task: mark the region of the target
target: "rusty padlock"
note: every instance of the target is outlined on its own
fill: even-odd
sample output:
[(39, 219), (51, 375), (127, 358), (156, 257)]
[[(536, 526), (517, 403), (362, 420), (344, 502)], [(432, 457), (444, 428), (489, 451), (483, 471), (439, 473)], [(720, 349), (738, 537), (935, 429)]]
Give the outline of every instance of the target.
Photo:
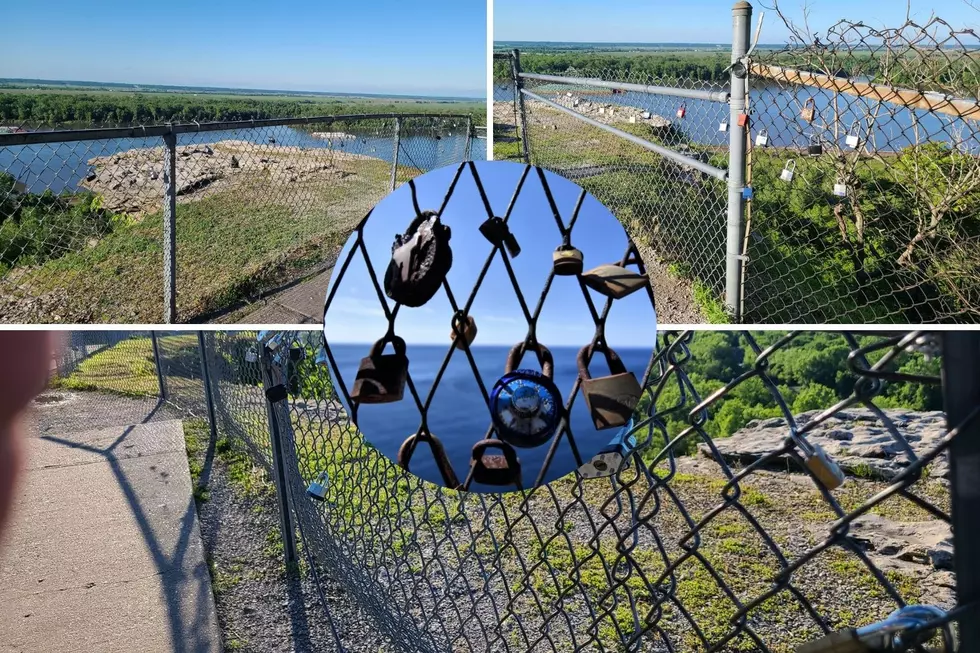
[(397, 463), (405, 471), (411, 473), (410, 464), (415, 452), (419, 448), (417, 443), (422, 442), (429, 444), (431, 453), (442, 478), (445, 487), (456, 490), (460, 485), (454, 469), (446, 453), (445, 448), (437, 437), (431, 433), (417, 432), (406, 439), (399, 449), (397, 456)]
[(815, 101), (811, 98), (805, 102), (801, 111), (801, 117), (807, 122), (811, 123), (815, 120), (816, 114)]
[[(477, 328), (473, 316), (467, 314), (465, 322), (461, 322), (462, 313), (456, 313), (452, 319), (452, 327), (450, 335), (452, 342), (457, 349), (467, 349), (473, 342), (477, 333)], [(457, 336), (457, 332), (461, 334), (461, 338)]]
[(648, 285), (649, 281), (648, 277), (618, 265), (603, 264), (581, 275), (582, 281), (590, 288), (605, 296), (615, 299), (621, 299)]
[[(406, 344), (402, 338), (392, 335), (381, 339), (374, 343), (369, 356), (362, 359), (352, 388), (351, 399), (363, 404), (375, 404), (396, 402), (403, 398), (404, 388), (407, 379), (408, 361), (406, 354)], [(389, 341), (394, 349), (394, 354), (382, 354)]]
[[(598, 344), (594, 347), (588, 344), (578, 352), (577, 362), (582, 392), (596, 429), (601, 430), (623, 426), (629, 421), (639, 402), (642, 393), (642, 389), (634, 374), (628, 371), (618, 354), (606, 344)], [(610, 376), (592, 378), (588, 366), (587, 360), (594, 352), (602, 352), (610, 369)]]
[(582, 252), (568, 244), (563, 244), (558, 247), (553, 254), (553, 263), (555, 275), (562, 276), (575, 276), (581, 274), (583, 270), (584, 257)]
[[(504, 375), (495, 383), (490, 393), (489, 407), (493, 424), (500, 439), (516, 447), (529, 448), (540, 446), (553, 436), (561, 420), (563, 409), (560, 393), (553, 380), (554, 361), (550, 351), (541, 343), (529, 344), (522, 342), (514, 346), (508, 354)], [(535, 352), (541, 365), (541, 372), (529, 369), (516, 369), (525, 351)]]
[(833, 459), (818, 445), (809, 441), (797, 434), (794, 429), (790, 434), (791, 439), (795, 442), (803, 455), (804, 464), (816, 479), (818, 483), (822, 485), (828, 490), (833, 490), (841, 486), (845, 479), (845, 474)]
[[(511, 445), (501, 440), (485, 439), (479, 441), (473, 446), (471, 459), (472, 479), (478, 483), (491, 486), (502, 486), (515, 485), (520, 489), (521, 483), (521, 468), (519, 459), (515, 450)], [(490, 454), (486, 453), (488, 449), (499, 449), (501, 454)]]

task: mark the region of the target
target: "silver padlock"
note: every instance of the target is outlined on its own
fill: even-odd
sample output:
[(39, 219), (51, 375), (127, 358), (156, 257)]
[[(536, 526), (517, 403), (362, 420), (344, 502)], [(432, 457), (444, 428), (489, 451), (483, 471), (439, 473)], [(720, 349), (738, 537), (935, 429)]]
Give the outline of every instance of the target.
[(795, 166), (796, 168), (795, 160), (790, 160), (786, 162), (786, 163), (780, 175), (781, 180), (786, 182), (790, 182), (793, 180), (795, 173)]
[(766, 129), (762, 129), (757, 135), (755, 143), (759, 147), (766, 147), (769, 143), (769, 137), (768, 133)]
[(833, 490), (841, 486), (845, 480), (845, 474), (836, 463), (819, 445), (810, 442), (797, 434), (794, 429), (790, 435), (792, 439), (797, 445), (803, 455), (804, 464), (818, 482), (828, 490)]
[(843, 198), (847, 196), (847, 185), (843, 181), (839, 181), (834, 184), (833, 191), (835, 196)]
[(245, 361), (248, 363), (253, 363), (257, 362), (258, 358), (257, 352), (253, 349), (248, 349), (245, 354)]
[(859, 126), (859, 122), (855, 121), (852, 125), (851, 129), (847, 135), (845, 141), (847, 146), (856, 149), (860, 143)]
[(637, 440), (633, 431), (634, 423), (631, 418), (617, 433), (615, 437), (602, 449), (588, 461), (581, 466), (578, 471), (581, 476), (588, 479), (613, 476), (623, 469), (627, 467), (632, 454), (637, 450)]
[(315, 481), (311, 482), (307, 489), (307, 494), (313, 499), (321, 502), (325, 500), (327, 489), (328, 480), (326, 472), (321, 472)]
[(719, 131), (722, 132), (728, 132), (729, 126), (729, 124), (727, 120), (720, 122)]
[[(955, 650), (955, 643), (951, 627), (943, 610), (935, 606), (927, 605), (910, 605), (898, 609), (889, 615), (885, 620), (862, 627), (835, 632), (797, 647), (796, 653), (822, 653), (830, 651), (909, 651), (928, 643), (936, 634), (937, 630), (941, 629), (942, 647), (940, 651), (951, 653)], [(940, 625), (929, 627), (933, 622)]]

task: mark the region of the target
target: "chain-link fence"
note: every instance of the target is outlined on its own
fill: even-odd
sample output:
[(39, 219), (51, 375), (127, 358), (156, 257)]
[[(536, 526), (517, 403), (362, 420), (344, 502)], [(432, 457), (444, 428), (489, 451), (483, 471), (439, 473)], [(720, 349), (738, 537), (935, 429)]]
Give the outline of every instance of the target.
[[(841, 22), (820, 35), (786, 21), (793, 35), (792, 44), (781, 50), (749, 47), (751, 7), (742, 1), (735, 6), (735, 41), (728, 71), (721, 64), (679, 72), (665, 64), (655, 74), (623, 62), (603, 68), (592, 59), (582, 71), (556, 57), (534, 59), (531, 70), (522, 70), (520, 52), (495, 55), (494, 119), (513, 126), (514, 143), (494, 143), (504, 153), (525, 158), (575, 179), (613, 210), (635, 238), (724, 304), (737, 321), (757, 323), (975, 322), (980, 314), (980, 296), (976, 286), (978, 217), (980, 210), (980, 65), (978, 36), (935, 17), (923, 25), (910, 21), (896, 29), (874, 29), (862, 23)], [(754, 35), (764, 43), (765, 29)]]
[[(789, 651), (832, 632), (856, 628), (870, 650), (912, 650), (937, 628), (958, 631), (958, 650), (936, 634), (929, 645), (962, 652), (975, 649), (978, 593), (975, 461), (980, 453), (980, 384), (976, 379), (980, 340), (977, 333), (660, 332), (635, 433), (643, 444), (614, 476), (590, 480), (574, 474), (545, 486), (502, 495), (473, 494), (440, 488), (412, 476), (365, 444), (340, 405), (326, 368), (320, 332), (139, 334), (95, 354), (59, 384), (77, 387), (105, 360), (144, 359), (156, 344), (167, 402), (196, 416), (209, 414), (217, 432), (267, 473), (276, 485), (284, 533), (284, 552), (319, 583), (340, 583), (395, 649), (410, 651), (680, 651)], [(335, 645), (361, 651), (337, 619)], [(911, 604), (934, 606), (906, 611), (904, 621), (881, 623), (893, 610)], [(158, 379), (153, 365), (130, 372), (151, 387)]]
[(353, 227), (393, 187), (424, 172), (483, 154), (484, 141), (474, 137), (471, 116), (404, 115), (343, 116), (0, 134), (0, 321), (25, 323), (118, 322), (143, 323), (232, 319), (248, 311), (247, 303), (330, 266)]

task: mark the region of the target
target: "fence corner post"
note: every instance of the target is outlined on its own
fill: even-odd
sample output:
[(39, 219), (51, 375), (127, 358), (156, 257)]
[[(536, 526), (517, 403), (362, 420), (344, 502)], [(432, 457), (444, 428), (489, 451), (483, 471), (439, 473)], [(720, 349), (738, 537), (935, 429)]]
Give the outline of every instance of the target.
[(176, 322), (176, 193), (177, 189), (176, 174), (176, 133), (170, 132), (163, 135), (164, 149), (165, 158), (163, 168), (164, 196), (163, 215), (163, 281), (164, 317), (163, 322), (168, 324)]
[(288, 420), (288, 409), (286, 405), (287, 390), (285, 380), (272, 359), (272, 352), (267, 345), (261, 344), (261, 361), (263, 385), (265, 393), (271, 444), (273, 476), (280, 519), (281, 536), (283, 541), (285, 562), (288, 571), (294, 567), (298, 560), (296, 549), (295, 533), (283, 447), (283, 435), (279, 417), (280, 412), (286, 413)]
[(395, 121), (394, 134), (393, 151), (392, 164), (390, 176), (390, 192), (392, 192), (396, 189), (397, 179), (397, 170), (399, 158), (401, 125), (401, 118), (396, 116)]
[(155, 331), (150, 331), (151, 342), (158, 380), (159, 392), (160, 399), (167, 399), (167, 389), (163, 372), (162, 362), (157, 335)]
[(525, 103), (523, 93), (523, 83), (521, 75), (520, 53), (518, 49), (513, 49), (511, 59), (515, 98), (517, 105), (520, 122), (520, 134), (523, 158), (525, 163), (530, 164), (530, 158), (529, 145), (527, 131), (527, 116)]
[(214, 402), (212, 390), (210, 371), (208, 362), (206, 337), (204, 331), (198, 331), (198, 340), (201, 363), (202, 380), (204, 385), (204, 393), (208, 417), (211, 442), (217, 442), (217, 431)]
[[(745, 225), (745, 201), (743, 194), (746, 176), (746, 147), (748, 123), (739, 124), (739, 117), (746, 111), (747, 67), (733, 65), (730, 78), (730, 98), (729, 141), (730, 153), (728, 171), (728, 206), (726, 252), (726, 285), (725, 302), (727, 310), (737, 324), (742, 321), (742, 269), (744, 264), (742, 251)], [(740, 0), (733, 6), (733, 34), (731, 63), (735, 64), (744, 58), (748, 51), (750, 40), (752, 5), (745, 0)]]

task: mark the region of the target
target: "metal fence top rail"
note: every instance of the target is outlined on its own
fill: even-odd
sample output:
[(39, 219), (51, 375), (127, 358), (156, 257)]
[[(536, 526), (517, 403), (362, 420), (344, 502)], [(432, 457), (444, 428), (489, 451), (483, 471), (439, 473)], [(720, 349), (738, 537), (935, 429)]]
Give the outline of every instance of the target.
[(723, 103), (729, 103), (730, 95), (729, 91), (715, 91), (669, 87), (619, 82), (590, 78), (561, 76), (521, 72), (518, 76), (522, 78), (561, 83), (571, 85), (582, 85), (644, 93), (664, 95)]
[(377, 114), (356, 114), (292, 118), (279, 118), (197, 123), (174, 123), (162, 125), (69, 130), (42, 131), (22, 133), (0, 134), (0, 146), (25, 145), (60, 142), (74, 142), (128, 138), (158, 137), (170, 134), (190, 133), (237, 129), (283, 126), (316, 123), (329, 123), (346, 120), (382, 120), (416, 118), (458, 119), (463, 120), (473, 117), (465, 114), (397, 113), (379, 113)]

